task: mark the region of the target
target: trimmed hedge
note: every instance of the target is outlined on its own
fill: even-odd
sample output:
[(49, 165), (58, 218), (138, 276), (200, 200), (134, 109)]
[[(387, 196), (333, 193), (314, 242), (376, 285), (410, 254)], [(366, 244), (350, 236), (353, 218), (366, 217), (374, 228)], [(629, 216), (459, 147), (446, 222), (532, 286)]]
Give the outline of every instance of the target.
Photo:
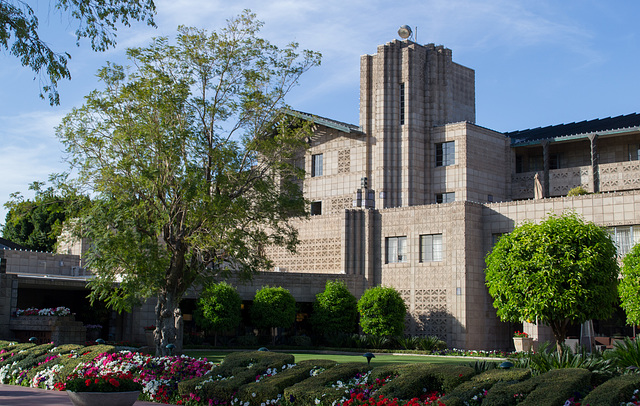
[(531, 369), (513, 368), (515, 369), (495, 369), (484, 372), (472, 377), (470, 380), (462, 383), (441, 399), (447, 406), (455, 406), (468, 404), (475, 397), (480, 400), (484, 392), (490, 390), (497, 382), (508, 382), (513, 383), (523, 381), (531, 377)]
[(597, 406), (617, 406), (624, 402), (630, 402), (635, 390), (640, 388), (640, 375), (636, 374), (630, 374), (613, 378), (597, 387), (583, 399), (582, 405)]
[(284, 390), (284, 400), (293, 403), (297, 406), (316, 405), (316, 399), (319, 399), (321, 405), (330, 405), (334, 401), (340, 399), (345, 396), (344, 389), (331, 387), (339, 381), (345, 382), (352, 378), (358, 373), (363, 374), (369, 371), (368, 365), (364, 363), (347, 363), (337, 365), (292, 386)]
[(84, 348), (83, 346), (75, 344), (67, 344), (54, 348), (56, 349), (47, 354), (44, 354), (40, 356), (35, 358), (30, 366), (26, 365), (22, 367), (23, 369), (30, 368), (26, 376), (26, 379), (21, 380), (19, 384), (24, 386), (28, 386), (30, 381), (37, 373), (37, 372), (46, 368), (59, 362), (59, 358), (54, 359), (44, 363), (47, 358), (53, 355), (60, 355), (61, 357), (74, 351)]
[(310, 373), (313, 369), (320, 368), (330, 369), (336, 365), (336, 361), (324, 360), (306, 360), (299, 363), (294, 367), (279, 372), (275, 375), (265, 378), (259, 382), (254, 382), (246, 384), (240, 387), (237, 393), (237, 397), (243, 405), (246, 401), (252, 406), (259, 406), (267, 401), (276, 399), (284, 394), (285, 389), (305, 380), (310, 378)]
[[(15, 362), (19, 362), (33, 354), (40, 355), (47, 352), (49, 350), (54, 347), (53, 344), (36, 345), (29, 343), (29, 347), (18, 349), (21, 344), (12, 347), (11, 351), (0, 355), (0, 357), (5, 356), (6, 358), (2, 361), (0, 361), (0, 368), (9, 365), (13, 364)], [(6, 354), (10, 354), (7, 358)]]
[[(218, 367), (212, 369), (210, 373), (203, 377), (198, 378), (178, 383), (178, 390), (181, 396), (187, 396), (191, 393), (196, 393), (203, 398), (224, 401), (229, 401), (242, 385), (254, 381), (257, 375), (262, 375), (270, 368), (282, 369), (283, 365), (293, 364), (295, 359), (293, 355), (280, 353), (256, 351), (252, 352), (238, 352), (229, 354)], [(212, 378), (220, 376), (221, 380), (212, 380)]]
[(515, 383), (509, 382), (500, 382), (495, 384), (488, 393), (482, 404), (484, 406), (497, 406), (510, 405), (517, 403), (522, 406), (537, 406), (541, 405), (550, 406), (563, 406), (568, 399), (574, 396), (576, 392), (585, 394), (590, 388), (591, 372), (585, 369), (568, 368), (552, 370), (524, 381)]
[(410, 399), (421, 396), (425, 391), (437, 391), (446, 393), (451, 391), (463, 382), (468, 380), (476, 373), (471, 367), (459, 365), (431, 364), (408, 364), (397, 369), (398, 376), (390, 381), (377, 392), (377, 396), (383, 396), (389, 399)]

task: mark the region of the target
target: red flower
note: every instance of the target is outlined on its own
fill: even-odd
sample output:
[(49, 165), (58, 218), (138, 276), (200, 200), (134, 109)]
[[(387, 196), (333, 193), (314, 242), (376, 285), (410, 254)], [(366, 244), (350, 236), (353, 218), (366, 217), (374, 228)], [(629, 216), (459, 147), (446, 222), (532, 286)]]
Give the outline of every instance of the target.
[(119, 387), (120, 383), (119, 381), (113, 378), (112, 377), (109, 381), (109, 383), (113, 385), (115, 387)]
[(92, 383), (91, 379), (87, 379), (86, 381), (85, 379), (85, 384), (86, 386), (90, 386), (91, 382)]

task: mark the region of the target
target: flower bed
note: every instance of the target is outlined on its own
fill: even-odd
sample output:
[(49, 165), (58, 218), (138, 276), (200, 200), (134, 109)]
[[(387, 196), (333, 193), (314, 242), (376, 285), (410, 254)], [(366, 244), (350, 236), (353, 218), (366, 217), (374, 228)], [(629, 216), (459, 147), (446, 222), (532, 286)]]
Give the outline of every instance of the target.
[(134, 388), (142, 388), (141, 400), (192, 406), (318, 406), (441, 406), (497, 404), (615, 405), (638, 405), (640, 396), (640, 374), (628, 371), (593, 388), (595, 374), (585, 369), (556, 369), (532, 377), (529, 369), (521, 368), (481, 370), (459, 365), (435, 364), (396, 364), (372, 368), (365, 362), (339, 364), (326, 360), (313, 360), (296, 363), (291, 355), (272, 352), (242, 352), (229, 354), (221, 365), (184, 356), (156, 357), (126, 350), (118, 351), (113, 346), (97, 345), (86, 347), (74, 345), (56, 347), (49, 343), (41, 345), (11, 343), (0, 340), (0, 382), (59, 390), (116, 391)]

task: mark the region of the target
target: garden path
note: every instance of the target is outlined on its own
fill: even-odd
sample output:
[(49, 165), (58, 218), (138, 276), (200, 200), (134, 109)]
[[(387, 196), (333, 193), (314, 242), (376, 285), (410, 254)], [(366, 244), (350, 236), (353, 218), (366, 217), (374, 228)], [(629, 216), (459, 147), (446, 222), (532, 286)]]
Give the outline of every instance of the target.
[[(73, 406), (65, 392), (46, 390), (13, 385), (8, 385), (0, 384), (0, 406)], [(141, 401), (136, 401), (135, 406), (158, 406), (158, 403)]]

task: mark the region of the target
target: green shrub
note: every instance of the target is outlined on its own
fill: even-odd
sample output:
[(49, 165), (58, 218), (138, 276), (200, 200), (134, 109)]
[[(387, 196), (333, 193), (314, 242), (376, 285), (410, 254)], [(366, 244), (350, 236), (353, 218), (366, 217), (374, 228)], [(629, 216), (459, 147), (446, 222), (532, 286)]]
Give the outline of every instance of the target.
[(294, 298), (288, 290), (282, 287), (274, 287), (264, 286), (256, 292), (252, 305), (250, 309), (251, 319), (254, 325), (259, 328), (267, 328), (280, 327), (287, 328), (291, 326), (295, 320), (296, 311), (295, 307), (296, 303)]
[(248, 403), (253, 406), (258, 406), (265, 403), (270, 400), (273, 400), (284, 394), (285, 389), (291, 386), (310, 378), (310, 372), (314, 369), (321, 368), (328, 369), (336, 365), (335, 361), (325, 360), (307, 360), (301, 362), (294, 367), (282, 370), (275, 375), (266, 377), (258, 382), (254, 382), (246, 384), (240, 387), (236, 395), (242, 404)]
[(420, 337), (417, 342), (417, 349), (427, 351), (432, 351), (430, 352), (436, 351), (443, 350), (447, 348), (447, 343), (436, 336), (427, 336), (425, 337)]
[(477, 404), (481, 404), (479, 400), (484, 396), (485, 391), (489, 391), (497, 382), (517, 382), (522, 381), (531, 377), (531, 373), (529, 369), (512, 368), (513, 369), (491, 369), (474, 376), (468, 381), (462, 383), (454, 389), (446, 394), (441, 400), (448, 406), (455, 406), (469, 404), (474, 401), (475, 396)]
[(291, 345), (303, 347), (308, 347), (312, 346), (312, 341), (310, 337), (305, 335), (298, 335), (290, 337), (289, 341)]
[(574, 196), (585, 195), (589, 194), (589, 192), (581, 186), (576, 186), (568, 191), (567, 196)]
[(284, 390), (284, 400), (293, 403), (297, 406), (309, 406), (316, 405), (316, 399), (318, 399), (322, 405), (330, 405), (334, 401), (340, 399), (346, 395), (343, 388), (334, 388), (330, 386), (340, 381), (345, 382), (359, 374), (366, 373), (369, 369), (367, 364), (361, 363), (347, 363), (337, 365), (292, 386)]
[(241, 320), (241, 309), (242, 301), (235, 287), (223, 281), (219, 283), (207, 285), (201, 293), (197, 303), (195, 314), (195, 320), (198, 325), (206, 330), (212, 330), (218, 332), (232, 330), (238, 327)]
[(33, 364), (28, 371), (25, 377), (25, 379), (21, 380), (20, 384), (27, 387), (29, 383), (39, 371), (43, 370), (48, 367), (55, 365), (60, 362), (60, 358), (53, 359), (46, 363), (47, 364), (43, 363), (49, 356), (54, 355), (59, 355), (63, 356), (68, 354), (72, 351), (77, 351), (84, 347), (80, 345), (72, 344), (68, 344), (57, 347), (49, 354), (44, 354), (39, 357), (35, 359)]
[(614, 346), (613, 350), (607, 352), (608, 358), (619, 368), (635, 367), (640, 368), (640, 340), (632, 340), (625, 336), (624, 341), (617, 341)]
[[(222, 364), (214, 368), (207, 376), (178, 383), (179, 393), (184, 396), (190, 393), (197, 393), (205, 399), (213, 399), (225, 402), (230, 401), (233, 395), (243, 385), (253, 381), (257, 375), (262, 375), (270, 368), (282, 369), (283, 365), (294, 364), (294, 355), (270, 352), (252, 351), (254, 352), (239, 352), (231, 353), (223, 360)], [(211, 380), (218, 376), (226, 379)]]
[(419, 342), (421, 338), (417, 336), (397, 336), (399, 337), (395, 337), (395, 340), (398, 345), (398, 347), (407, 350), (414, 350), (418, 349)]
[(377, 394), (390, 399), (396, 398), (401, 399), (410, 399), (414, 397), (418, 397), (426, 391), (437, 391), (446, 393), (452, 390), (463, 382), (471, 378), (474, 374), (473, 369), (468, 366), (440, 364), (411, 364), (404, 365), (397, 370), (398, 376), (389, 382), (379, 390)]
[(364, 333), (377, 336), (393, 336), (402, 335), (404, 328), (404, 322), (407, 308), (405, 303), (398, 291), (391, 287), (377, 286), (366, 290), (358, 301), (357, 307), (360, 314), (360, 325)]
[(321, 334), (333, 334), (338, 332), (353, 333), (357, 326), (357, 301), (355, 297), (349, 290), (344, 281), (335, 281), (327, 280), (324, 290), (316, 295), (316, 299), (313, 304), (313, 313), (310, 320), (315, 331)]
[(631, 398), (634, 394), (634, 391), (640, 388), (640, 375), (636, 374), (628, 374), (613, 378), (598, 386), (585, 397), (582, 404), (592, 406), (616, 406), (630, 402)]
[(35, 365), (35, 360), (44, 356), (45, 358), (52, 355), (49, 351), (54, 348), (54, 344), (45, 344), (32, 347), (19, 353), (4, 362), (10, 362), (9, 364), (5, 364), (3, 369), (5, 370), (4, 377), (0, 383), (6, 383), (13, 384), (20, 378), (24, 377), (26, 375), (26, 371)]
[(356, 346), (353, 338), (353, 334), (341, 333), (337, 333), (335, 334), (325, 334), (324, 339), (327, 344), (332, 347), (343, 348), (351, 348)]
[(594, 352), (590, 354), (583, 348), (576, 352), (571, 351), (568, 346), (563, 345), (562, 355), (553, 349), (549, 343), (544, 343), (536, 353), (529, 353), (514, 361), (516, 366), (524, 368), (531, 368), (534, 375), (542, 374), (554, 369), (573, 368), (578, 368), (587, 369), (593, 373), (594, 385), (603, 382), (615, 375), (616, 369), (612, 361), (604, 358), (601, 353)]
[(576, 393), (586, 393), (591, 387), (591, 372), (585, 369), (578, 369), (566, 368), (564, 369), (556, 369), (520, 382), (498, 382), (489, 390), (482, 404), (484, 406), (494, 406), (511, 405), (517, 403), (522, 406), (537, 406), (541, 405), (550, 406), (561, 406)]

